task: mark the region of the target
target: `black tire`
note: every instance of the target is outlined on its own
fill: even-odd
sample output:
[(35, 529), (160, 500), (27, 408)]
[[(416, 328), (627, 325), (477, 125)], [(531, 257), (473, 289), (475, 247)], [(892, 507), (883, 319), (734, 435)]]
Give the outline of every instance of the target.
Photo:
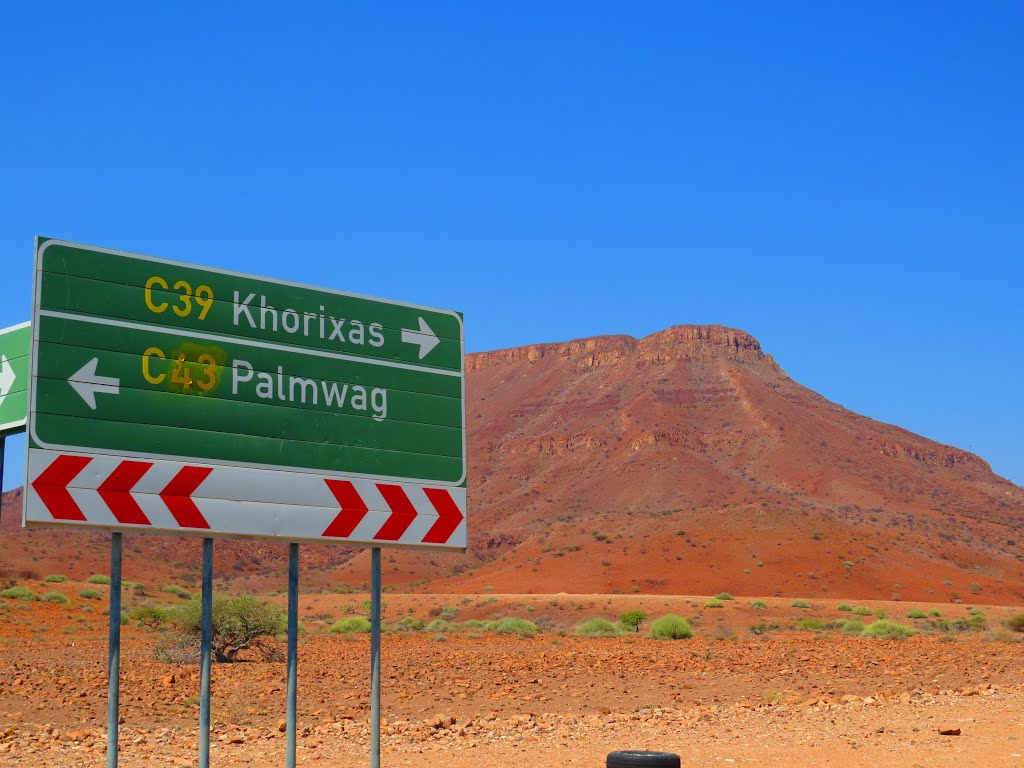
[(626, 750), (628, 751), (617, 751), (609, 753), (606, 760), (606, 768), (680, 768), (680, 757), (674, 753)]

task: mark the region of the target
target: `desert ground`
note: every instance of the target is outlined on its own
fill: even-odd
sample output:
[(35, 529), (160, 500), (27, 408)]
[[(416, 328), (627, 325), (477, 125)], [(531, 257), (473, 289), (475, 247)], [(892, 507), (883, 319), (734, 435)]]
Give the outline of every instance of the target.
[[(709, 596), (589, 595), (507, 595), (484, 593), (472, 595), (386, 594), (384, 620), (449, 618), (448, 627), (384, 633), (382, 657), (383, 766), (408, 766), (442, 762), (449, 766), (603, 766), (607, 752), (618, 749), (675, 751), (687, 766), (1016, 766), (1024, 764), (1024, 643), (1001, 623), (1019, 610), (1005, 606), (860, 601), (842, 606), (841, 601), (779, 598), (721, 600), (721, 607), (707, 607)], [(59, 584), (22, 582), (35, 592), (60, 591), (70, 602), (0, 600), (0, 764), (16, 766), (97, 766), (105, 764), (107, 586), (68, 581)], [(299, 764), (356, 766), (369, 765), (369, 636), (329, 632), (331, 622), (360, 611), (366, 594), (305, 594), (299, 604), (304, 631), (299, 652)], [(193, 664), (156, 662), (153, 652), (163, 633), (131, 622), (122, 627), (121, 766), (196, 766), (199, 671)], [(280, 660), (213, 665), (212, 766), (284, 764), (285, 666)], [(649, 614), (639, 631), (612, 637), (578, 637), (573, 628), (589, 617), (613, 618), (632, 608)], [(902, 640), (853, 636), (837, 628), (840, 620), (874, 621), (879, 612), (918, 631)], [(650, 639), (650, 622), (669, 611), (694, 620), (696, 635), (686, 640)], [(541, 628), (532, 638), (500, 634), (461, 622), (501, 617), (528, 618)], [(911, 611), (936, 612), (960, 628), (945, 632), (934, 627), (939, 618), (906, 619)], [(86, 587), (102, 593), (100, 599), (81, 599)], [(176, 599), (163, 592), (155, 600)]]

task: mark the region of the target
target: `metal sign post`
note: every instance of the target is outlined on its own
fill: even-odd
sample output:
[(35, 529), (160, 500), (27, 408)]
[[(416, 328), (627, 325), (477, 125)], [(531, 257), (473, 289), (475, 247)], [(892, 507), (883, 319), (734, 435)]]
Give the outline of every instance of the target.
[(211, 660), (212, 630), (212, 608), (213, 596), (212, 592), (213, 568), (213, 539), (204, 537), (202, 549), (201, 621), (200, 672), (200, 712), (199, 735), (199, 768), (208, 768), (209, 764), (210, 736)]
[(287, 648), (287, 667), (286, 756), (286, 768), (295, 768), (296, 763), (297, 691), (297, 647), (298, 625), (298, 589), (299, 545), (293, 542), (289, 544), (288, 589), (288, 625)]
[(117, 768), (118, 760), (119, 714), (119, 682), (122, 572), (122, 533), (114, 532), (111, 539), (111, 562), (109, 612), (108, 676), (107, 729), (107, 768)]
[(370, 696), (371, 716), (371, 768), (380, 768), (380, 663), (381, 629), (381, 549), (375, 546), (371, 551), (371, 688)]

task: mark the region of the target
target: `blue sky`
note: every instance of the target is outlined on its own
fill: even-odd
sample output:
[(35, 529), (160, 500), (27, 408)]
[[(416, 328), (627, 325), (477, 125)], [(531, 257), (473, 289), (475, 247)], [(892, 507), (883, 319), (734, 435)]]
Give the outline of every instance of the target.
[[(464, 311), (469, 352), (616, 332), (642, 336), (678, 323), (718, 323), (750, 331), (795, 379), (855, 411), (979, 453), (1000, 474), (1024, 484), (1022, 383), (1024, 379), (1024, 215), (1024, 7), (1019, 3), (442, 3), (20, 4), (3, 8), (0, 34), (0, 327), (29, 319), (32, 237), (39, 234)], [(21, 483), (23, 441), (10, 439), (5, 487)]]

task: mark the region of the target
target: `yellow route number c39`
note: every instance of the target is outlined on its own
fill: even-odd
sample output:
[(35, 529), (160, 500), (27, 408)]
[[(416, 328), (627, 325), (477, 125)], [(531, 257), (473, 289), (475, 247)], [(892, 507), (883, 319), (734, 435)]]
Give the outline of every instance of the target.
[[(178, 316), (183, 318), (188, 317), (193, 313), (194, 305), (198, 305), (199, 312), (198, 319), (203, 321), (213, 305), (214, 299), (213, 290), (207, 285), (200, 285), (193, 290), (191, 284), (184, 280), (178, 280), (172, 286), (162, 276), (154, 275), (147, 280), (144, 291), (144, 298), (147, 308), (154, 313), (160, 314), (165, 312), (169, 308)], [(179, 293), (173, 297), (175, 302), (172, 306), (169, 296), (165, 298), (164, 293), (172, 291)]]

